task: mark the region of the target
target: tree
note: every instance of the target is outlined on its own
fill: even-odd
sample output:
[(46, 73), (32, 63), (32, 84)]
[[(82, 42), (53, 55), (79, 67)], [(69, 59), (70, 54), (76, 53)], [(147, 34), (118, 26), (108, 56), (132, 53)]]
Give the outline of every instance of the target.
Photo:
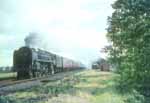
[(110, 58), (113, 63), (117, 64), (117, 69), (121, 76), (120, 77), (120, 84), (122, 87), (133, 88), (139, 91), (143, 94), (146, 95), (150, 95), (147, 91), (150, 91), (150, 11), (150, 0), (117, 0), (112, 6), (115, 11), (113, 13), (111, 17), (108, 17), (108, 20), (109, 26), (107, 30), (108, 32), (107, 36), (108, 38), (112, 43), (112, 47), (109, 51)]

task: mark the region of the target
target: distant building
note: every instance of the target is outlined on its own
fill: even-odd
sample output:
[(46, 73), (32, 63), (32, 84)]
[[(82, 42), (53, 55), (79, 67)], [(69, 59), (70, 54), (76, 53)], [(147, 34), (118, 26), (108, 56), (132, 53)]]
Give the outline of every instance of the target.
[(98, 59), (98, 60), (92, 63), (92, 69), (100, 69), (102, 71), (110, 71), (110, 67), (108, 62), (104, 59)]

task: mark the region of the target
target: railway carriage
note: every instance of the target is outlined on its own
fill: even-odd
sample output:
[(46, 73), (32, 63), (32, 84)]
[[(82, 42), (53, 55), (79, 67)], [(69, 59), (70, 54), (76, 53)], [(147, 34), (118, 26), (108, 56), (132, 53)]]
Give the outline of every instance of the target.
[(83, 65), (78, 65), (82, 63), (80, 63), (67, 58), (62, 57), (58, 55), (52, 53), (39, 49), (32, 48), (28, 47), (22, 47), (17, 50), (14, 51), (13, 60), (13, 65), (14, 69), (17, 73), (17, 79), (23, 79), (39, 77), (48, 75), (53, 74), (60, 72), (83, 68)]

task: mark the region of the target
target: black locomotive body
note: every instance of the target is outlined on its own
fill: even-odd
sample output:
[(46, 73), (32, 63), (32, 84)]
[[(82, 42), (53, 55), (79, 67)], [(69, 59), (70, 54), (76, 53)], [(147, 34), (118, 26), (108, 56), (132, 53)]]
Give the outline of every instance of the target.
[(84, 67), (80, 62), (76, 62), (67, 58), (62, 57), (58, 55), (48, 52), (43, 50), (37, 49), (26, 47), (22, 47), (19, 49), (14, 51), (13, 61), (13, 65), (15, 70), (17, 73), (17, 79), (23, 79), (39, 77), (48, 75), (53, 74), (60, 72), (71, 70), (84, 68)]

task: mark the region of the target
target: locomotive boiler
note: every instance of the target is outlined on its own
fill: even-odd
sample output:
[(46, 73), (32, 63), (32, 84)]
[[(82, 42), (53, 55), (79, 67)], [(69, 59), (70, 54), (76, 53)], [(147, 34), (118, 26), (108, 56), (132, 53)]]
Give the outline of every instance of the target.
[(84, 68), (84, 65), (82, 63), (66, 58), (63, 57), (40, 49), (38, 49), (27, 47), (22, 47), (17, 50), (14, 51), (13, 60), (13, 67), (14, 69), (17, 73), (17, 79), (24, 79), (31, 78), (40, 77), (61, 72), (73, 70)]

